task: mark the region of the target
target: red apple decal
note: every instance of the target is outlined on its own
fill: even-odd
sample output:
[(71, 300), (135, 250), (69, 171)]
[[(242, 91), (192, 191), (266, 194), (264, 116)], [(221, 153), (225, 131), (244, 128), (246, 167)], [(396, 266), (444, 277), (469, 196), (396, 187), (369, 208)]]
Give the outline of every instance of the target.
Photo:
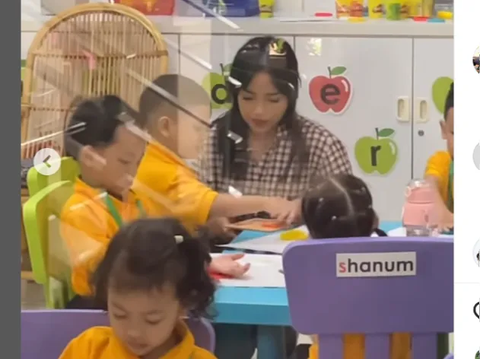
[(341, 75), (346, 72), (346, 68), (342, 66), (339, 66), (332, 69), (328, 67), (329, 76), (317, 76), (312, 79), (309, 85), (309, 94), (314, 105), (320, 112), (325, 113), (330, 111), (336, 114), (342, 113), (347, 108), (352, 96), (352, 88), (351, 84), (347, 78)]

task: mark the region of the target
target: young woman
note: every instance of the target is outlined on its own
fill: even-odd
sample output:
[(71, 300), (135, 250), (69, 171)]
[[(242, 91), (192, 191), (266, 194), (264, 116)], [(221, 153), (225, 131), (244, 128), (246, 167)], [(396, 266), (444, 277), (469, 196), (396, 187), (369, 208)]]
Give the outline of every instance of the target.
[[(201, 180), (216, 191), (287, 198), (291, 200), (299, 200), (298, 206), (300, 215), (300, 199), (307, 190), (319, 183), (320, 179), (334, 174), (351, 172), (351, 165), (344, 146), (339, 139), (321, 125), (298, 115), (296, 111), (296, 105), (300, 80), (297, 60), (293, 49), (286, 41), (272, 37), (258, 37), (250, 40), (238, 51), (233, 61), (227, 84), (232, 101), (232, 108), (215, 121), (205, 148), (200, 157), (199, 176)], [(224, 325), (216, 325), (217, 345), (216, 354), (219, 359), (250, 359), (256, 344), (256, 327)], [(287, 328), (287, 354), (291, 354), (296, 344), (296, 334), (291, 328)]]
[(321, 178), (340, 173), (351, 173), (351, 166), (345, 147), (338, 138), (321, 125), (297, 114), (296, 105), (300, 80), (297, 61), (294, 51), (286, 41), (272, 37), (258, 37), (250, 40), (239, 50), (233, 61), (228, 83), (232, 104), (232, 109), (216, 120), (200, 162), (200, 178), (213, 189), (222, 192), (227, 192), (233, 188), (245, 195), (276, 196), (291, 199), (299, 198)]

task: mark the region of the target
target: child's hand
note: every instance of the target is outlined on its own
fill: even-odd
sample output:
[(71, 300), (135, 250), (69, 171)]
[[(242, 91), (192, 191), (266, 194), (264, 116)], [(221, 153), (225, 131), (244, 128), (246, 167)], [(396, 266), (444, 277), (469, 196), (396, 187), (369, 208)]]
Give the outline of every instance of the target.
[(453, 227), (454, 229), (454, 215), (446, 208), (444, 209), (443, 209), (440, 215), (439, 221), (438, 228), (441, 231), (450, 231)]
[(230, 240), (234, 238), (237, 234), (234, 230), (230, 229), (227, 227), (230, 223), (229, 219), (225, 217), (220, 217), (222, 218), (215, 218), (207, 222), (207, 227), (214, 235), (224, 237)]
[(272, 217), (280, 221), (282, 221), (288, 224), (291, 224), (300, 220), (301, 216), (301, 200), (289, 201), (282, 198), (274, 198), (276, 197), (266, 199), (266, 206), (265, 211), (269, 213)]
[(228, 254), (222, 255), (218, 257), (213, 258), (209, 268), (214, 272), (230, 276), (237, 278), (241, 277), (248, 271), (250, 267), (250, 263), (244, 264), (239, 263), (238, 260), (244, 257), (244, 253), (240, 253), (236, 254)]

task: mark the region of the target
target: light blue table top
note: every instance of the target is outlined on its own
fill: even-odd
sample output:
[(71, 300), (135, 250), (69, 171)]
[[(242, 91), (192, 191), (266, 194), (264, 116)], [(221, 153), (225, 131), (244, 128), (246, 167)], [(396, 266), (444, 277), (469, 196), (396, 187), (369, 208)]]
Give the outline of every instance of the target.
[[(257, 288), (235, 287), (220, 287), (217, 291), (215, 297), (215, 315), (214, 322), (223, 323), (248, 324), (259, 325), (273, 325), (286, 326), (291, 324), (289, 313), (287, 294), (285, 288)], [(265, 232), (244, 231), (235, 241), (244, 241), (264, 236)], [(387, 232), (401, 226), (401, 222), (382, 222), (380, 228)]]

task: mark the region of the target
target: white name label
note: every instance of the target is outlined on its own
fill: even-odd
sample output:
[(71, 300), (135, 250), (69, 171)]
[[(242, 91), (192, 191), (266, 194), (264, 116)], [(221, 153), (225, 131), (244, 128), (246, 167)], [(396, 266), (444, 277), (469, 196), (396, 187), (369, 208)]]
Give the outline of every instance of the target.
[(416, 276), (416, 252), (388, 252), (386, 253), (338, 253), (336, 257), (336, 277), (382, 277), (405, 276)]

